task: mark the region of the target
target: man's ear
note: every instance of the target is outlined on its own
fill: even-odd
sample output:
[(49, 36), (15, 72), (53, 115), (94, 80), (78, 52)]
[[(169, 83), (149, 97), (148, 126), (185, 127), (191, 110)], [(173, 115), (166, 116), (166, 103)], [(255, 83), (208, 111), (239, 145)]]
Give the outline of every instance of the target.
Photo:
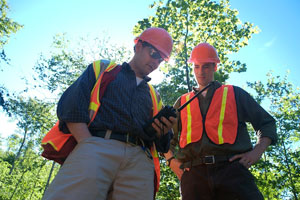
[(217, 64), (216, 62), (214, 69), (215, 73), (217, 70)]
[(142, 43), (139, 41), (138, 41), (135, 46), (135, 52), (136, 52), (140, 51), (142, 47)]

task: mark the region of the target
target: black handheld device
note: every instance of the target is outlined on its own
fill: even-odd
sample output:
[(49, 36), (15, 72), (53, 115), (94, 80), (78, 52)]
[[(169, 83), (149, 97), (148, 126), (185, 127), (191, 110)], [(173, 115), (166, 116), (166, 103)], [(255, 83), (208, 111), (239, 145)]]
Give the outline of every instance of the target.
[(164, 106), (163, 109), (148, 122), (143, 126), (144, 132), (150, 137), (152, 137), (156, 135), (156, 131), (152, 126), (152, 124), (156, 118), (157, 119), (162, 123), (165, 124), (161, 121), (161, 117), (165, 117), (167, 119), (170, 117), (177, 117), (177, 112), (179, 112), (184, 108), (193, 100), (200, 94), (213, 84), (212, 83), (211, 81), (208, 85), (201, 90), (196, 93), (191, 99), (181, 106), (176, 110), (173, 106)]

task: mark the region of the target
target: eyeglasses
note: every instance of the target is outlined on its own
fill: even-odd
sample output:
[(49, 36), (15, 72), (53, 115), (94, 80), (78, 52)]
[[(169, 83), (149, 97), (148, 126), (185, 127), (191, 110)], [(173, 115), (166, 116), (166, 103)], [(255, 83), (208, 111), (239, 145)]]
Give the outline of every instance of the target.
[(161, 56), (159, 52), (150, 44), (146, 42), (141, 43), (144, 45), (142, 46), (146, 46), (149, 47), (150, 53), (149, 51), (150, 56), (154, 59), (158, 59), (160, 63), (161, 62), (164, 60)]
[(158, 51), (157, 51), (153, 48), (149, 46), (150, 52), (151, 53), (149, 53), (152, 58), (160, 60), (158, 61), (161, 62), (163, 61), (163, 59), (160, 55)]

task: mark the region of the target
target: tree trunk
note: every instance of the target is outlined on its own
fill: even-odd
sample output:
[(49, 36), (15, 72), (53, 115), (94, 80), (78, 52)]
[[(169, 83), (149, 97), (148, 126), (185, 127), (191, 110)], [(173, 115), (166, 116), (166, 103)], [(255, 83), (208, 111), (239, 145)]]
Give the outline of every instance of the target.
[(190, 93), (192, 90), (191, 84), (190, 81), (189, 72), (189, 68), (187, 63), (188, 59), (187, 48), (187, 40), (189, 29), (188, 30), (189, 24), (189, 16), (187, 11), (186, 20), (186, 29), (185, 40), (184, 45), (185, 61), (186, 75), (188, 90)]
[(24, 175), (27, 171), (28, 170), (24, 170), (22, 174), (22, 175), (18, 181), (16, 186), (15, 187), (14, 191), (11, 196), (10, 199), (11, 200), (13, 199), (13, 197), (15, 194), (17, 190), (20, 183), (20, 181), (21, 183)]
[[(38, 172), (35, 177), (36, 177), (36, 180), (39, 180), (40, 177), (39, 176), (42, 169), (45, 165), (47, 161), (48, 160), (43, 160), (43, 161)], [(29, 199), (33, 199), (31, 198), (34, 193), (34, 189), (36, 185), (36, 183), (39, 181), (35, 181), (34, 186), (33, 186), (31, 194)]]
[(297, 195), (297, 194), (294, 183), (292, 176), (292, 175), (289, 162), (288, 159), (288, 157), (284, 141), (281, 137), (281, 143), (283, 147), (283, 151), (285, 159), (286, 166), (288, 170), (288, 176), (291, 184), (292, 192), (294, 196), (295, 200), (298, 200)]
[(28, 129), (27, 128), (26, 126), (25, 129), (25, 130), (23, 139), (17, 154), (14, 160), (13, 161), (12, 166), (10, 170), (9, 175), (11, 175), (14, 169), (15, 165), (15, 163), (18, 159), (21, 153), (21, 151), (24, 145), (26, 138)]

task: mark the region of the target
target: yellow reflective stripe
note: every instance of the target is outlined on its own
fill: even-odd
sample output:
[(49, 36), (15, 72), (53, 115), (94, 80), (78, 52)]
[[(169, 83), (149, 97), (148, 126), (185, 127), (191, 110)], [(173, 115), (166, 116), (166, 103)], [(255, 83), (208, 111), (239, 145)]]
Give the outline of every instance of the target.
[(100, 72), (100, 60), (96, 60), (98, 61), (94, 61), (93, 65), (96, 81), (98, 77)]
[(224, 143), (223, 134), (222, 136), (223, 128), (223, 124), (225, 113), (226, 104), (228, 91), (228, 87), (224, 87), (223, 92), (221, 108), (220, 115), (219, 123), (218, 128), (218, 134), (219, 144), (223, 144)]
[(109, 65), (106, 69), (105, 71), (109, 72), (110, 71), (116, 66), (115, 62), (113, 61), (111, 61)]
[(160, 100), (157, 107), (158, 110), (161, 110), (162, 106), (162, 100)]
[(160, 102), (160, 106), (159, 104), (158, 106), (156, 93), (154, 87), (150, 84), (148, 83), (150, 90), (150, 94), (152, 99), (153, 105), (153, 116), (157, 114), (160, 109), (162, 105), (161, 100)]
[(44, 143), (40, 143), (43, 145), (50, 144), (57, 152), (58, 150), (58, 149), (53, 142), (49, 140), (50, 141), (48, 141)]
[(157, 103), (157, 98), (155, 94), (156, 93), (154, 88), (149, 82), (148, 84), (150, 88), (150, 92), (153, 93), (151, 95), (155, 101), (156, 105)]
[(98, 75), (99, 77), (101, 67), (100, 66), (100, 60), (95, 61), (93, 63), (93, 67), (96, 80), (96, 82), (91, 92), (91, 96), (93, 94), (95, 87), (96, 84), (98, 80)]
[[(96, 61), (94, 61), (93, 65), (94, 71), (96, 78), (96, 85), (98, 81), (100, 81), (99, 86), (100, 89), (101, 84), (101, 80), (103, 75), (103, 72), (99, 78), (99, 76), (101, 69), (100, 62), (102, 61), (100, 60)], [(116, 67), (116, 65), (114, 61), (111, 61), (109, 65), (105, 70), (105, 72), (109, 72), (110, 71)], [(97, 92), (97, 102), (99, 105), (99, 90)], [(91, 92), (91, 96), (94, 92), (95, 88), (95, 86), (94, 86)], [(89, 106), (89, 107), (90, 108), (92, 105)]]
[[(187, 137), (186, 135), (187, 139), (187, 144), (191, 143), (191, 137), (192, 127), (191, 125), (192, 121), (191, 108), (189, 103), (187, 106)], [(189, 93), (186, 97), (186, 102), (190, 99), (190, 95)]]
[(97, 99), (97, 102), (96, 103), (98, 107), (100, 104), (99, 96), (101, 85), (103, 74), (103, 72), (100, 76), (99, 81), (98, 79), (99, 83), (98, 89), (99, 90), (95, 91), (97, 96), (96, 95)]
[(98, 107), (98, 105), (96, 103), (92, 102), (90, 102), (89, 109), (90, 110), (96, 111)]
[(154, 158), (158, 158), (158, 153), (156, 149), (157, 148), (153, 148), (151, 152), (152, 154), (153, 159)]

